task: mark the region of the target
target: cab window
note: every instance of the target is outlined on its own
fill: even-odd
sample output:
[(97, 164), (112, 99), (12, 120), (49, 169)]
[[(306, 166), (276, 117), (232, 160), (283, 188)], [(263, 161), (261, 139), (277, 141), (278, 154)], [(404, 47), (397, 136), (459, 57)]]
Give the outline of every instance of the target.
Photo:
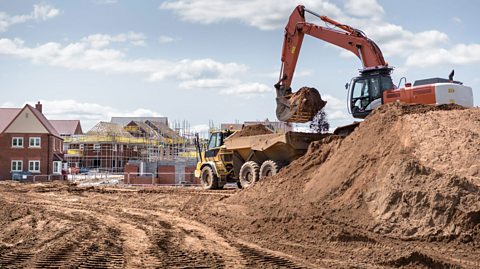
[(222, 146), (223, 142), (223, 138), (222, 133), (218, 132), (220, 133), (215, 133), (211, 135), (210, 140), (208, 145), (208, 149), (216, 148)]

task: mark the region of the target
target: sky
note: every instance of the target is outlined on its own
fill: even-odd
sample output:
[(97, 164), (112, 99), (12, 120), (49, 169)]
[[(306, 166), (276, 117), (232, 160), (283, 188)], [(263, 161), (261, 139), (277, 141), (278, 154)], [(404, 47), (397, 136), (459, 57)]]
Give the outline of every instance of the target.
[[(167, 116), (171, 122), (187, 120), (194, 130), (204, 131), (212, 120), (216, 124), (260, 120), (275, 120), (275, 93), (273, 85), (278, 81), (284, 28), (289, 16), (296, 6), (301, 4), (318, 13), (362, 30), (378, 44), (390, 66), (394, 67), (393, 79), (395, 84), (403, 76), (409, 81), (432, 77), (446, 77), (455, 68), (455, 79), (473, 88), (475, 106), (480, 104), (480, 49), (479, 18), (480, 2), (467, 0), (448, 1), (326, 0), (285, 1), (267, 0), (145, 0), (141, 1), (111, 0), (21, 0), (0, 0), (0, 107), (20, 107), (42, 101), (44, 114), (50, 119), (80, 119), (85, 131), (100, 121), (109, 121), (111, 116)], [(354, 55), (312, 37), (305, 37), (292, 84), (294, 91), (304, 86), (316, 87), (327, 102), (326, 111), (332, 127), (348, 124), (353, 121), (346, 108), (347, 93), (343, 85), (357, 75), (362, 63)], [(307, 16), (307, 20), (325, 26), (312, 16)]]

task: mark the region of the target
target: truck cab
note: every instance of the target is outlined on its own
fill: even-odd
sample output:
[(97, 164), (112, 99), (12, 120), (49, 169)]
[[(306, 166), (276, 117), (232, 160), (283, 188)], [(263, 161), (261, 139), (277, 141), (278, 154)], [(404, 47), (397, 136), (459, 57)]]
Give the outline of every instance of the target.
[(207, 144), (202, 148), (198, 142), (197, 145), (197, 150), (199, 153), (200, 157), (195, 170), (195, 177), (199, 178), (203, 187), (206, 189), (222, 189), (225, 184), (229, 182), (237, 182), (233, 175), (233, 152), (226, 149), (224, 142), (226, 138), (232, 135), (235, 131), (226, 130), (222, 131), (216, 131), (211, 133)]

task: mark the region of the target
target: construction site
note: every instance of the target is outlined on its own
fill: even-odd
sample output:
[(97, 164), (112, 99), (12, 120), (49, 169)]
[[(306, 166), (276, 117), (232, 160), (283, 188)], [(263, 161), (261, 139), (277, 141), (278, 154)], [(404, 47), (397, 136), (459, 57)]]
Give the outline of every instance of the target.
[[(276, 115), (279, 121), (251, 121), (220, 124), (217, 129), (209, 123), (208, 138), (192, 132), (188, 121), (169, 123), (167, 117), (112, 117), (110, 122), (101, 121), (84, 134), (73, 124), (69, 133), (60, 130), (66, 123), (49, 121), (42, 113), (42, 104), (7, 110), (11, 123), (0, 123), (0, 146), (8, 145), (10, 152), (0, 156), (0, 160), (11, 160), (12, 174), (22, 172), (23, 162), (28, 163), (28, 171), (40, 174), (40, 163), (45, 162), (31, 152), (52, 141), (53, 170), (63, 178), (41, 182), (29, 181), (27, 177), (0, 181), (0, 268), (459, 268), (480, 269), (480, 107), (475, 105), (473, 88), (455, 79), (453, 69), (448, 77), (430, 77), (394, 84), (391, 76), (393, 69), (384, 58), (379, 46), (362, 31), (298, 5), (292, 12), (285, 27), (279, 78), (275, 85)], [(311, 86), (293, 90), (291, 84), (305, 34), (354, 54), (364, 66), (346, 86), (348, 111), (355, 120), (350, 124), (330, 128), (324, 109), (329, 106), (322, 92)], [(306, 13), (330, 26), (324, 27), (306, 20)], [(27, 124), (39, 126), (23, 136), (19, 129)], [(297, 131), (293, 125), (310, 123), (310, 132)], [(54, 168), (59, 163), (65, 165), (64, 175)], [(28, 112), (34, 114), (39, 123), (33, 124)], [(44, 129), (46, 133), (39, 137), (35, 132)]]

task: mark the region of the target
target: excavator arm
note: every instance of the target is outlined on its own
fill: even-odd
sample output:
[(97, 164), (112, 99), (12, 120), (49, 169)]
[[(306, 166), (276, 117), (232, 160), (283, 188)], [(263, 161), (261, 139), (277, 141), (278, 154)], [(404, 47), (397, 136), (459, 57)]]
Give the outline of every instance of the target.
[[(281, 121), (292, 122), (306, 122), (312, 120), (316, 113), (326, 105), (326, 102), (321, 99), (320, 95), (316, 89), (305, 87), (295, 93), (292, 93), (291, 84), (302, 44), (305, 35), (309, 35), (345, 49), (356, 55), (362, 61), (364, 70), (388, 67), (388, 63), (384, 59), (379, 47), (361, 31), (352, 27), (337, 22), (325, 16), (321, 16), (311, 11), (300, 5), (293, 11), (285, 28), (285, 33), (282, 51), (282, 63), (279, 81), (275, 86), (277, 93), (277, 116)], [(320, 18), (323, 21), (338, 28), (334, 29), (320, 26), (305, 21), (305, 11)]]

